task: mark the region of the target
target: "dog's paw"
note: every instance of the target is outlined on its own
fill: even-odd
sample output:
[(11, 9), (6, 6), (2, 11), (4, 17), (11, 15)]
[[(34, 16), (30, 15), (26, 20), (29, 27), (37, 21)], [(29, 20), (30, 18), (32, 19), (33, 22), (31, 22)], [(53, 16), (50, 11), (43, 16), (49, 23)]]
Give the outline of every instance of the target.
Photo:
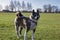
[(19, 37), (22, 37), (22, 35), (19, 35)]

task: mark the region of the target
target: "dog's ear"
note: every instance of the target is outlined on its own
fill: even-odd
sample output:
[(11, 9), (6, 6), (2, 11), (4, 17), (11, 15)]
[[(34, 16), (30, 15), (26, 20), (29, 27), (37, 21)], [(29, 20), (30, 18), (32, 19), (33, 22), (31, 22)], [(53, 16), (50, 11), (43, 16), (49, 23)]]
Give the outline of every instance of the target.
[(34, 8), (32, 12), (34, 13), (35, 12)]
[(39, 16), (39, 10), (37, 8), (37, 13)]
[(39, 10), (37, 8), (37, 13), (39, 13)]
[(33, 9), (32, 11), (32, 15), (34, 15), (35, 14), (35, 10)]
[(19, 16), (19, 12), (16, 12), (16, 16)]
[(19, 16), (23, 16), (23, 15), (19, 10)]

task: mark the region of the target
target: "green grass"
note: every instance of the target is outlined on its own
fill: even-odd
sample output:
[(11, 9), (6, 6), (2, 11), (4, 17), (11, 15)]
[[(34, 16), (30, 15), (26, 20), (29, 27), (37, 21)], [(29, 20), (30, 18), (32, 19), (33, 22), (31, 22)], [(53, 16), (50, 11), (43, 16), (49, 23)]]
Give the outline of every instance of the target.
[[(35, 40), (60, 40), (60, 14), (40, 14), (41, 16), (38, 22), (37, 28), (35, 34)], [(17, 39), (16, 34), (15, 27), (14, 26), (14, 22), (15, 14), (13, 13), (0, 13), (0, 40), (23, 40), (24, 31), (24, 29), (22, 33), (23, 33), (21, 38), (19, 39)], [(31, 30), (28, 34), (28, 40), (31, 40), (31, 34), (32, 36), (31, 32), (32, 34)], [(26, 13), (23, 15), (30, 16), (30, 14), (26, 14)]]

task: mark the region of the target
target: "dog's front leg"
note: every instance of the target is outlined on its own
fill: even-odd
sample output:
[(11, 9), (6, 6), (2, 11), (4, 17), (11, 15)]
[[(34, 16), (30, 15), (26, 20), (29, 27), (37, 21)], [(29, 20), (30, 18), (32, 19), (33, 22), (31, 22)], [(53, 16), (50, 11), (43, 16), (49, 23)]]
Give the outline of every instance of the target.
[(34, 38), (35, 28), (32, 32), (32, 40), (34, 40)]
[(34, 32), (32, 32), (32, 40), (34, 40)]
[(24, 35), (24, 40), (27, 40), (27, 34), (29, 30), (29, 28), (26, 28)]

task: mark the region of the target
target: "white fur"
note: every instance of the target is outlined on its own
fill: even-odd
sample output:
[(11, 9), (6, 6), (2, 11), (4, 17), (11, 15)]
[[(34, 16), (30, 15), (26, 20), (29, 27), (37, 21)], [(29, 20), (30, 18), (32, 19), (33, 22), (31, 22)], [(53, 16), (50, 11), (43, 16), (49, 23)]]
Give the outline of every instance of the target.
[(32, 40), (34, 40), (34, 32), (32, 32)]
[(24, 40), (27, 40), (27, 34), (25, 30), (24, 36)]
[(31, 24), (30, 29), (32, 30), (36, 28), (36, 24), (35, 23), (31, 21)]

